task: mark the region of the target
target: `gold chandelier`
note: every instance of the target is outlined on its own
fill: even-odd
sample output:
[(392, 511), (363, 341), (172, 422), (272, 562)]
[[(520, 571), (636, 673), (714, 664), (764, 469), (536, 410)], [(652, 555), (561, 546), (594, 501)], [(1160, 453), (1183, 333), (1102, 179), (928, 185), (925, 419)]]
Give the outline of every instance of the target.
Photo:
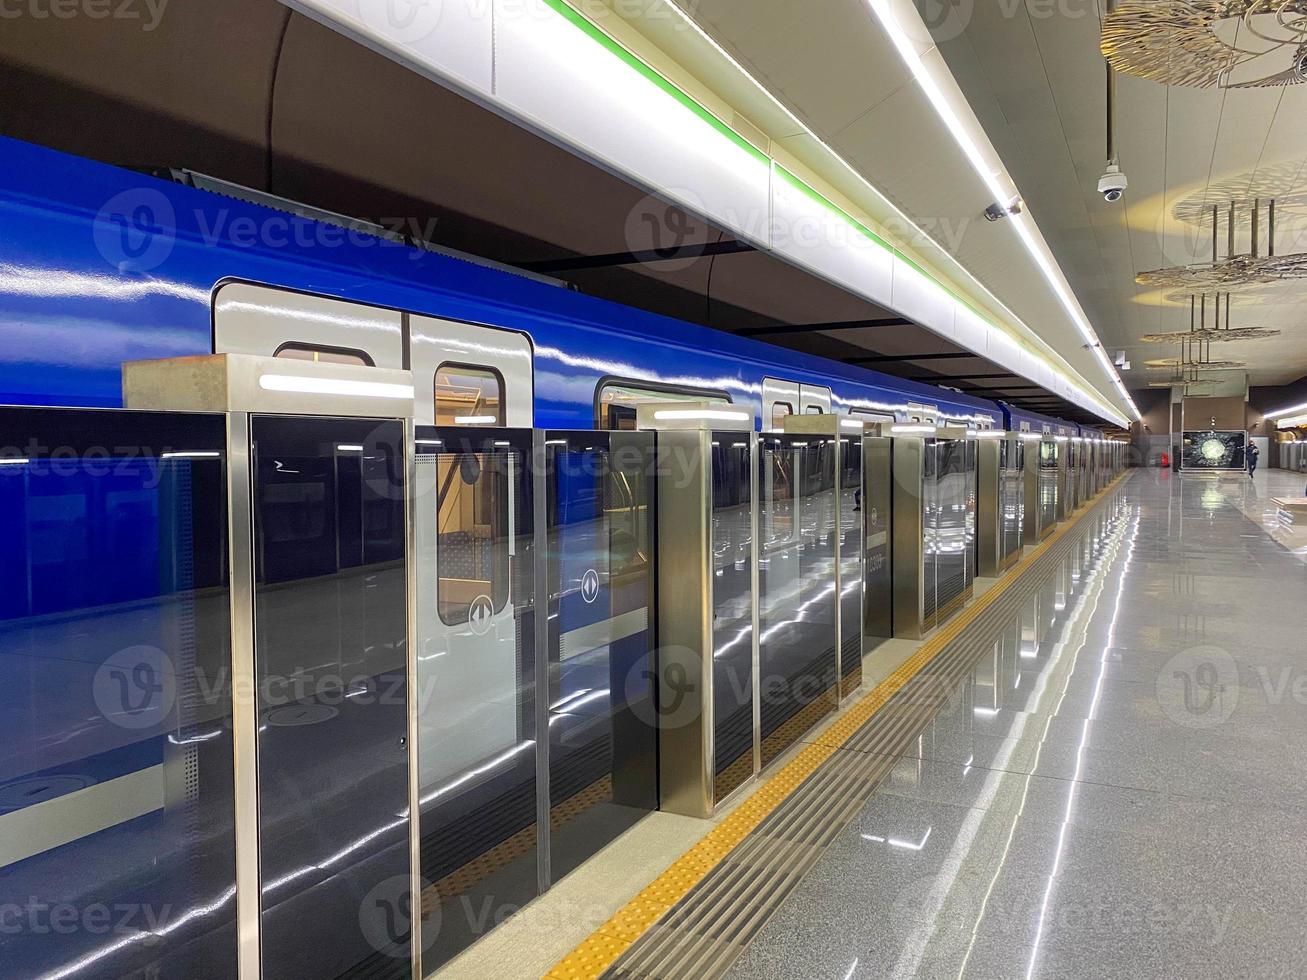
[(1307, 0), (1125, 0), (1104, 17), (1100, 42), (1102, 53), (1115, 71), (1172, 85), (1231, 88), (1273, 87), (1307, 82)]

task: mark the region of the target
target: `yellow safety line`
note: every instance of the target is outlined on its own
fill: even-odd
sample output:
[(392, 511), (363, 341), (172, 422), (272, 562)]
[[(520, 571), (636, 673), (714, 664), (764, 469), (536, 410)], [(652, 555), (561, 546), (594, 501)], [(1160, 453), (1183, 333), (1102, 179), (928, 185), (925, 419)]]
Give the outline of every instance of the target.
[[(870, 720), (872, 716), (1019, 579), (1021, 573), (1075, 527), (1093, 508), (1084, 508), (1014, 565), (1001, 580), (942, 627), (893, 673), (845, 711), (816, 741), (807, 745), (666, 870), (549, 971), (544, 980), (592, 980), (601, 976), (613, 963), (711, 871), (824, 762)], [(1123, 473), (1103, 490), (1105, 495), (1129, 474)]]

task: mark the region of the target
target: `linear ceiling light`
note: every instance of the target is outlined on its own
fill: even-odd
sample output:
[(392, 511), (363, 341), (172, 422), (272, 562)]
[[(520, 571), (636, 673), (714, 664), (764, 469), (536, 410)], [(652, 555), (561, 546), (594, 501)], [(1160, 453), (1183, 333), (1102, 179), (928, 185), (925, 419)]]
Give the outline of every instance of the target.
[[(892, 0), (865, 0), (949, 132), (995, 200), (1006, 201), (1019, 194), (1012, 179), (1002, 170), (996, 171), (957, 115), (940, 85), (924, 61), (891, 7)], [(1083, 337), (1102, 363), (1104, 369), (1138, 421), (1142, 417), (1103, 348), (1101, 341), (1065, 282), (1047, 245), (1036, 240), (1032, 221), (1027, 211), (1011, 216), (1011, 222), (1023, 244)]]
[[(925, 231), (883, 194), (859, 171), (801, 120), (673, 0), (664, 0), (666, 6), (728, 63), (794, 125), (819, 146), (857, 182), (870, 192), (922, 240), (934, 242)], [(1020, 317), (946, 250), (934, 243), (944, 258), (1010, 317), (1013, 322), (1025, 326)], [(1046, 358), (1042, 358), (1055, 374), (1076, 388), (1091, 404), (1086, 406), (1112, 417), (1116, 415), (1114, 410), (1100, 401), (1078, 383)], [(1090, 329), (1087, 340), (1105, 362), (1108, 374), (1133, 409), (1133, 403), (1111, 364), (1102, 354), (1100, 342)], [(1083, 334), (1088, 325), (1082, 314), (1073, 314), (1073, 320)], [(983, 156), (970, 137), (965, 137), (970, 147), (969, 155)], [(1011, 336), (990, 323), (982, 316), (987, 328)], [(986, 166), (981, 174), (988, 177), (992, 171)], [(1015, 195), (1010, 193), (1000, 197), (1005, 200)]]

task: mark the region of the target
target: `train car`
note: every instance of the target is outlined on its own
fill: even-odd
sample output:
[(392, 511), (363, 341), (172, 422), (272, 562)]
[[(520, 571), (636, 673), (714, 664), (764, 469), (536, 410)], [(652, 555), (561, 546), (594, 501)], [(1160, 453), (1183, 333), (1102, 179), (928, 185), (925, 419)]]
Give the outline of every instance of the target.
[(0, 311), (10, 336), (0, 355), (0, 399), (13, 404), (115, 406), (121, 403), (119, 367), (123, 361), (231, 351), (410, 368), (418, 378), (418, 423), (436, 424), (440, 392), (453, 418), (466, 407), (507, 426), (570, 429), (619, 428), (633, 417), (633, 404), (650, 397), (718, 400), (750, 407), (764, 429), (788, 413), (847, 412), (891, 421), (954, 422), (998, 428), (1003, 415), (993, 402), (778, 348), (583, 295), (527, 277), (276, 209), (3, 139), (0, 143), (0, 206), (6, 215), (0, 245)]

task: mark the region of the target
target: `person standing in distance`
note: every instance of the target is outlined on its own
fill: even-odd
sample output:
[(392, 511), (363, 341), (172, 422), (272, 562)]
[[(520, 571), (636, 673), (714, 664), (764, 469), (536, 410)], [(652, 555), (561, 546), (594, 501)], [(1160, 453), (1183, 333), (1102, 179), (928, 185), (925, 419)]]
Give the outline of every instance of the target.
[(1260, 451), (1256, 443), (1250, 440), (1248, 444), (1247, 453), (1248, 471), (1251, 479), (1254, 476), (1259, 457)]

